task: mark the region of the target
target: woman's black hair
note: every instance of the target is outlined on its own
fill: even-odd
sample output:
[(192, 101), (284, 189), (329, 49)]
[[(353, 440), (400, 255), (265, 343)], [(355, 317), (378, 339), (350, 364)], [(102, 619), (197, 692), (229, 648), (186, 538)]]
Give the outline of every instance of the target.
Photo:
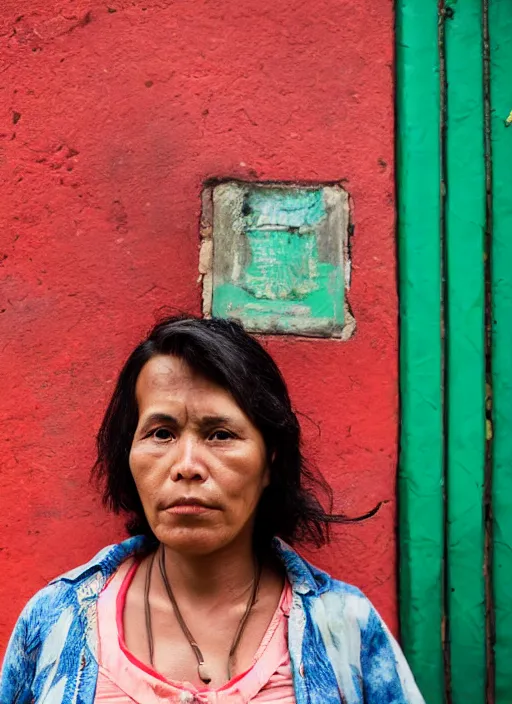
[[(146, 339), (131, 353), (120, 374), (97, 437), (97, 458), (93, 472), (103, 485), (103, 502), (116, 513), (126, 512), (129, 516), (127, 527), (130, 534), (144, 534), (152, 540), (156, 540), (146, 519), (129, 466), (129, 453), (138, 421), (138, 409), (135, 392), (137, 379), (144, 365), (156, 355), (167, 354), (179, 357), (198, 373), (228, 390), (237, 403), (262, 434), (266, 445), (270, 472), (270, 481), (260, 500), (255, 521), (254, 542), (258, 550), (267, 550), (273, 537), (278, 536), (289, 543), (304, 542), (320, 546), (329, 541), (329, 523), (347, 522), (346, 517), (332, 514), (332, 490), (323, 477), (310, 469), (301, 451), (301, 434), (298, 420), (292, 409), (287, 387), (275, 362), (262, 346), (235, 321), (215, 318), (203, 319), (182, 316), (168, 318), (155, 325)], [(319, 499), (320, 493), (328, 503), (329, 512), (325, 511)]]

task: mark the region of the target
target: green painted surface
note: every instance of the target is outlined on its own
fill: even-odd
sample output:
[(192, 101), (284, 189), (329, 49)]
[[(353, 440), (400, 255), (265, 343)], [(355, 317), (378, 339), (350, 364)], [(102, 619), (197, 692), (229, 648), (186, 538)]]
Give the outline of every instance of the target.
[(451, 690), (453, 703), (484, 704), (486, 682), (484, 550), (484, 510), (483, 501), (485, 462), (485, 298), (484, 272), (485, 192), (482, 13), (481, 0), (451, 3), (454, 15), (445, 21), (445, 44), (447, 91), (446, 171), (447, 194), (445, 208), (446, 236), (446, 297), (445, 302), (446, 342), (447, 476), (447, 610), (449, 621)]
[(326, 295), (326, 291), (337, 291), (342, 284), (340, 272), (327, 265), (320, 265), (319, 286), (313, 292), (303, 296), (286, 299), (258, 298), (256, 303), (254, 296), (242, 287), (227, 283), (215, 288), (215, 299), (214, 315), (219, 315), (218, 310), (235, 317), (254, 316), (264, 332), (269, 327), (281, 331), (293, 331), (295, 318), (313, 311), (321, 326), (326, 325), (332, 321), (336, 321), (341, 325), (343, 321), (343, 313), (341, 307), (335, 304), (334, 296)]
[(438, 20), (436, 3), (423, 0), (397, 0), (397, 121), (398, 218), (401, 338), (401, 387), (402, 409), (401, 448), (399, 473), (400, 531), (400, 603), (402, 643), (420, 688), (428, 704), (439, 704), (444, 701), (444, 679), (442, 642), (444, 521), (443, 508), (443, 431), (441, 335), (440, 225), (439, 188), (440, 181)]
[[(333, 334), (344, 326), (343, 232), (334, 230), (341, 224), (338, 217), (332, 217), (333, 207), (326, 202), (324, 189), (281, 187), (247, 187), (240, 194), (227, 191), (232, 203), (226, 210), (228, 216), (221, 219), (222, 229), (233, 230), (231, 240), (226, 232), (222, 233), (231, 246), (230, 261), (218, 267), (221, 273), (213, 278), (213, 314), (222, 317), (236, 317), (243, 321), (248, 329), (255, 331), (306, 334)], [(337, 191), (330, 188), (331, 198)]]
[(507, 127), (506, 122), (512, 110), (512, 3), (508, 0), (489, 0), (489, 15), (491, 67), (493, 209), (492, 264), (493, 325), (493, 354), (492, 358), (494, 435), (493, 452), (493, 510), (494, 522), (493, 567), (496, 639), (495, 655), (496, 671), (496, 704), (509, 704), (512, 694), (512, 127)]
[(257, 188), (249, 191), (245, 200), (244, 217), (246, 227), (252, 229), (279, 226), (287, 228), (303, 228), (317, 225), (326, 215), (326, 210), (322, 190), (317, 190), (282, 188)]
[[(314, 232), (310, 232), (298, 234), (290, 231), (258, 230), (246, 230), (245, 233), (249, 243), (251, 259), (245, 270), (243, 285), (244, 290), (258, 299), (267, 299), (271, 301), (288, 300), (299, 301), (315, 291), (328, 290), (324, 280), (334, 268), (332, 265), (319, 263), (316, 237)], [(312, 308), (313, 315), (318, 313)]]

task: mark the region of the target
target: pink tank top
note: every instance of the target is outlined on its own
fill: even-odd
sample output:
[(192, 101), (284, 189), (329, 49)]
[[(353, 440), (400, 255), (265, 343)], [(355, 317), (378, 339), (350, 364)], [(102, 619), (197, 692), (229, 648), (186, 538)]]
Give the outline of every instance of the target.
[(296, 704), (287, 642), (289, 613), (292, 595), (290, 584), (286, 582), (278, 607), (254, 658), (254, 664), (247, 672), (234, 678), (218, 690), (198, 689), (191, 683), (170, 681), (141, 662), (127, 650), (124, 640), (122, 616), (127, 588), (138, 565), (132, 557), (123, 564), (101, 593), (98, 602), (99, 670), (94, 704), (244, 704), (251, 702), (262, 704)]

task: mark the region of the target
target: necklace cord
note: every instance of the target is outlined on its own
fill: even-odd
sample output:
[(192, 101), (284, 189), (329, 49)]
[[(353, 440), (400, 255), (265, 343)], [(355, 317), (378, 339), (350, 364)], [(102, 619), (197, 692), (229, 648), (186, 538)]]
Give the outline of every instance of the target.
[(253, 580), (251, 595), (234, 637), (228, 658), (228, 682), (232, 677), (232, 662), (235, 654), (245, 629), (246, 624), (250, 615), (252, 609), (256, 601), (257, 595), (259, 588), (261, 576), (261, 567), (257, 562), (255, 565), (255, 576)]
[(192, 634), (188, 628), (181, 614), (167, 576), (165, 566), (165, 550), (162, 544), (162, 549), (160, 550), (159, 563), (160, 570), (163, 582), (169, 598), (180, 626), (196, 655), (199, 664), (204, 664), (204, 660), (201, 652)]
[[(165, 558), (165, 548), (161, 543), (159, 548), (153, 555), (146, 576), (144, 599), (145, 599), (145, 616), (151, 666), (153, 666), (154, 647), (149, 599), (149, 594), (151, 583), (151, 573), (157, 552), (159, 552), (159, 568), (164, 586), (178, 622), (182, 631), (186, 637), (198, 663), (198, 676), (206, 685), (212, 680), (206, 671), (203, 654), (184, 620), (177, 603), (166, 573)], [(251, 592), (246, 608), (237, 628), (229, 653), (227, 669), (228, 673), (228, 682), (232, 677), (232, 662), (243, 634), (252, 609), (256, 601), (260, 583), (262, 569), (256, 561), (255, 572)]]
[(146, 572), (144, 595), (145, 618), (146, 626), (146, 630), (148, 643), (150, 664), (154, 668), (154, 645), (152, 629), (151, 613), (149, 601), (149, 596), (151, 584), (152, 571), (156, 553), (153, 553)]

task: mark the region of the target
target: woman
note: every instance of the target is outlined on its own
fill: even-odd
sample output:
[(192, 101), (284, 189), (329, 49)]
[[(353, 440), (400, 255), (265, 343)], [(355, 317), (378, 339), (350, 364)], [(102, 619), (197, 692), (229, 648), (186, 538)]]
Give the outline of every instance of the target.
[(255, 702), (290, 704), (423, 702), (402, 653), (371, 604), (357, 589), (335, 580), (303, 560), (286, 544), (308, 541), (321, 546), (327, 539), (328, 523), (342, 519), (324, 512), (313, 490), (327, 487), (307, 470), (300, 451), (300, 432), (282, 376), (268, 353), (236, 323), (217, 319), (173, 319), (161, 322), (131, 354), (122, 371), (98, 436), (96, 473), (104, 486), (104, 500), (114, 511), (128, 513), (131, 539), (103, 550), (87, 564), (51, 582), (28, 603), (15, 628), (4, 663), (0, 686), (1, 704), (72, 704), (194, 702), (205, 704)]

